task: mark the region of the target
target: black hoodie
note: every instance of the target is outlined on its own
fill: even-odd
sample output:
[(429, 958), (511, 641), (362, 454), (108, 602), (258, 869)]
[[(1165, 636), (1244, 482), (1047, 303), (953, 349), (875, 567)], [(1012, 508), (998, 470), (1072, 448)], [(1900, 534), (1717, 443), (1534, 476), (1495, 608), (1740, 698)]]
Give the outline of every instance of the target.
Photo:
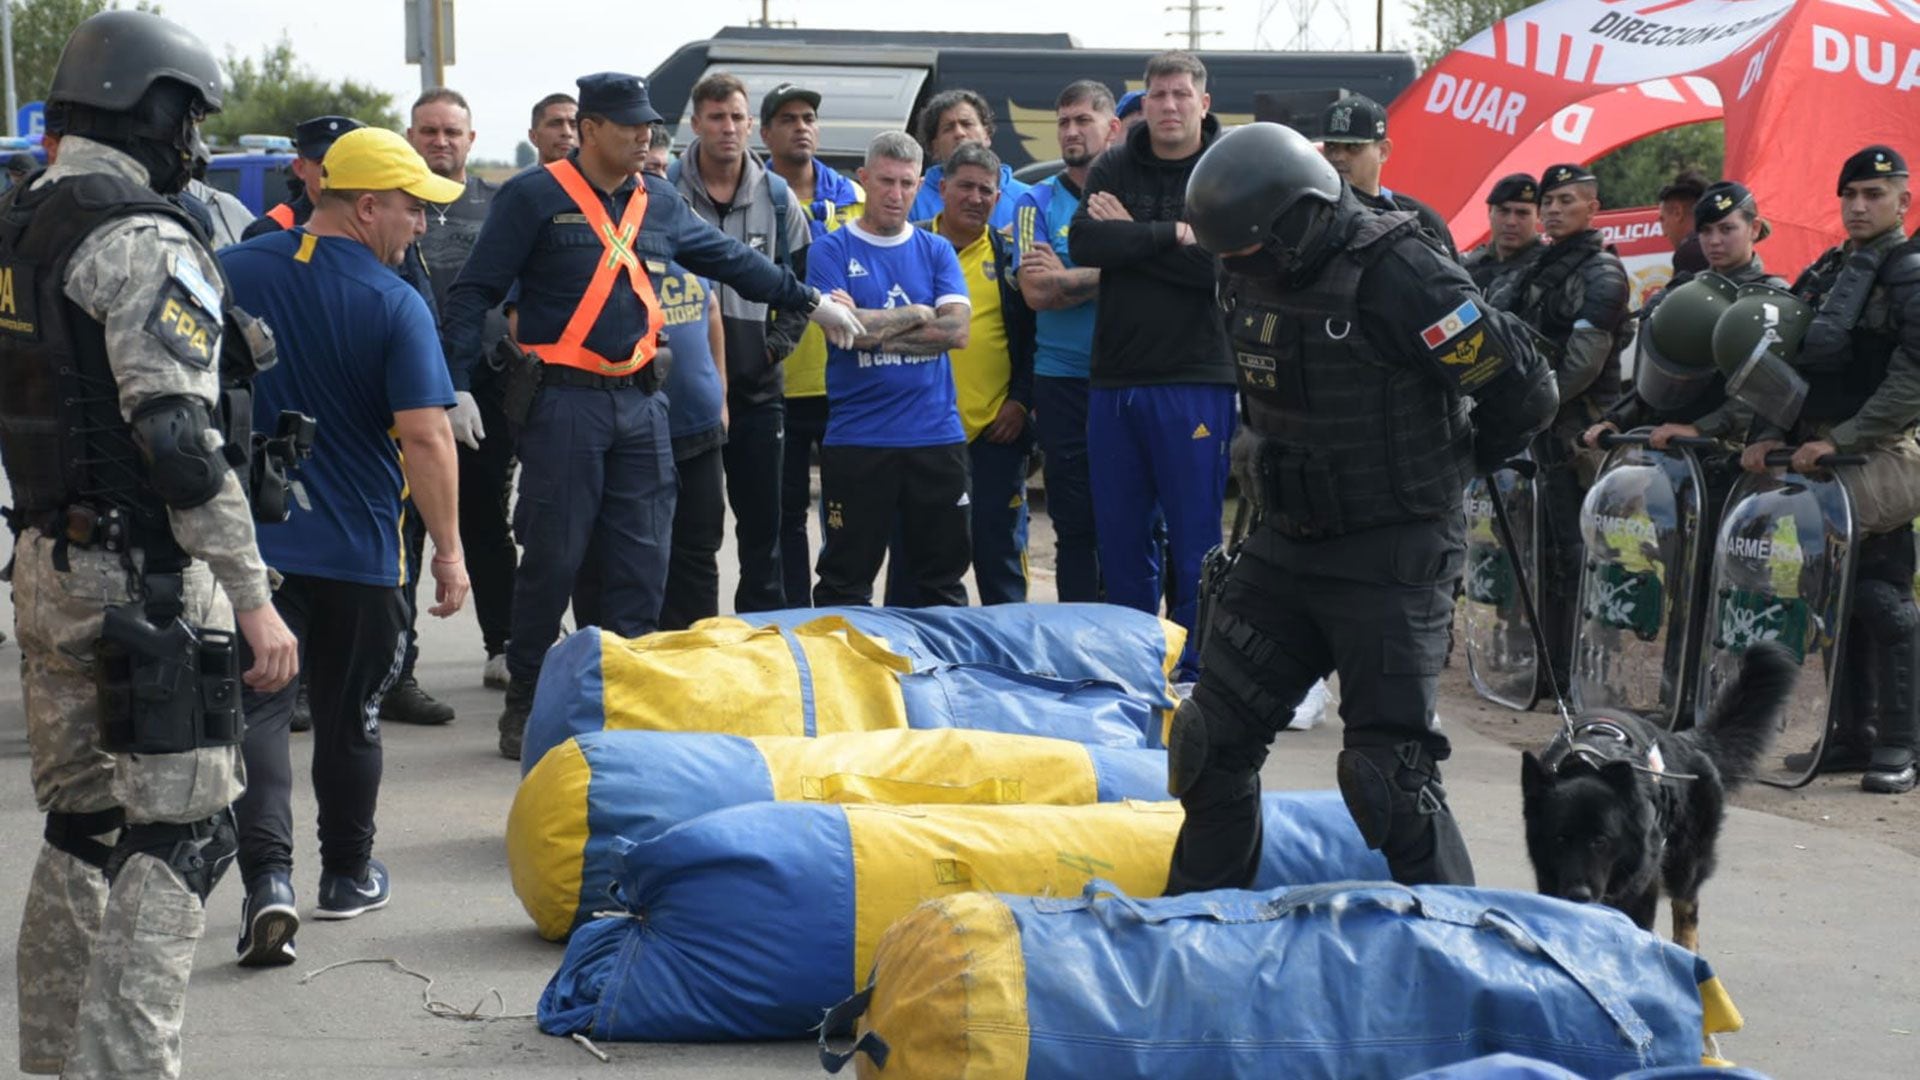
[[(1183, 217), (1186, 183), (1200, 153), (1178, 160), (1164, 160), (1153, 155), (1148, 125), (1140, 124), (1118, 145), (1107, 150), (1093, 165), (1069, 235), (1069, 253), (1075, 265), (1101, 269), (1091, 366), (1091, 384), (1102, 387), (1189, 383), (1235, 385), (1235, 369), (1215, 295), (1215, 259), (1197, 246), (1179, 244), (1175, 224)], [(1087, 215), (1087, 199), (1102, 191), (1112, 193), (1132, 215), (1133, 221), (1097, 221)], [(1203, 119), (1202, 153), (1219, 135), (1219, 122), (1211, 114)]]

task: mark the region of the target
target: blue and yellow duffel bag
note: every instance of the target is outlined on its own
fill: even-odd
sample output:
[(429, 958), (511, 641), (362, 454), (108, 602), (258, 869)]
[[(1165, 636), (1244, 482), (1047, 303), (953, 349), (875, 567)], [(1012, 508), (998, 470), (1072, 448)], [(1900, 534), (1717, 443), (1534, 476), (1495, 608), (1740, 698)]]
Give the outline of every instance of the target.
[(1517, 1052), (1595, 1078), (1656, 1066), (1701, 1064), (1708, 1035), (1736, 1029), (1740, 1019), (1705, 961), (1642, 930), (1617, 911), (1524, 893), (1454, 887), (1335, 883), (1259, 892), (1223, 891), (1136, 901), (1128, 884), (1099, 882), (1074, 900), (972, 894), (943, 897), (904, 916), (881, 940), (868, 988), (834, 1010), (822, 1031), (836, 1034), (858, 1018), (851, 1051), (821, 1051), (830, 1072), (854, 1060), (863, 1079), (1078, 1080), (1082, 1078), (1387, 1080), (1501, 1051)]
[(1091, 746), (1055, 739), (975, 731), (901, 730), (813, 738), (608, 730), (578, 736), (549, 751), (524, 777), (510, 811), (505, 838), (514, 891), (544, 938), (560, 940), (597, 911), (616, 906), (609, 891), (619, 867), (615, 839), (644, 840), (703, 814), (743, 803), (770, 801), (895, 804), (1078, 804), (1164, 798), (1166, 768), (1164, 751)]
[[(735, 621), (711, 621), (700, 628), (627, 639), (590, 627), (555, 644), (546, 657), (524, 738), (523, 770), (570, 737), (601, 730), (701, 731), (743, 735), (813, 735), (912, 728), (958, 728), (1038, 735), (1122, 747), (1158, 747), (1174, 700), (1168, 687), (1143, 696), (1118, 683), (1073, 674), (1074, 665), (1058, 656), (1035, 656), (1035, 671), (981, 663), (922, 665), (837, 617), (824, 617), (791, 628), (770, 624), (754, 628)], [(1130, 648), (1158, 664), (1162, 638), (1133, 633)], [(1084, 670), (1101, 671), (1111, 665), (1088, 661)]]
[[(539, 1023), (551, 1035), (585, 1034), (593, 1039), (694, 1041), (799, 1037), (818, 1024), (824, 1011), (865, 983), (878, 942), (893, 922), (924, 900), (977, 891), (1072, 897), (1094, 878), (1115, 880), (1140, 896), (1162, 892), (1182, 815), (1179, 804), (1127, 802), (1082, 806), (869, 806), (771, 802), (732, 807), (697, 818), (625, 849), (618, 890), (631, 916), (598, 919), (579, 927), (539, 1004)], [(1367, 848), (1335, 791), (1265, 795), (1263, 848), (1257, 882), (1262, 888), (1301, 882), (1386, 876), (1385, 860)]]

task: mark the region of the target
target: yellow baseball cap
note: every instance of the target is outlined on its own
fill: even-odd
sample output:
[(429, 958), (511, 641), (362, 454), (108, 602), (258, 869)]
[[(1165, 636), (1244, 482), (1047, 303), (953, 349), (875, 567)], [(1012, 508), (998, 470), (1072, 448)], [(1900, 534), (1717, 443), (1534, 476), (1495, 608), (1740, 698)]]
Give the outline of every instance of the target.
[(355, 191), (379, 191), (398, 190), (432, 203), (450, 203), (460, 198), (465, 190), (464, 185), (432, 173), (417, 151), (398, 134), (384, 128), (365, 127), (340, 135), (328, 150), (322, 162), (325, 188)]

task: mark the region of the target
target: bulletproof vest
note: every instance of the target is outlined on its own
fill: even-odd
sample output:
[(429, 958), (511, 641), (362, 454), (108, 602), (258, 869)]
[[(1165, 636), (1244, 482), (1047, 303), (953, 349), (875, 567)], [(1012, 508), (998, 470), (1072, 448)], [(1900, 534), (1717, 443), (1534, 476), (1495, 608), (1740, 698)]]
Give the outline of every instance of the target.
[(1363, 330), (1356, 302), (1363, 273), (1398, 243), (1423, 243), (1415, 215), (1398, 212), (1360, 215), (1345, 246), (1304, 290), (1286, 291), (1275, 278), (1229, 275), (1223, 294), (1249, 425), (1266, 439), (1260, 465), (1267, 484), (1267, 519), (1289, 536), (1322, 537), (1457, 512), (1471, 468), (1471, 431), (1465, 402), (1413, 364), (1380, 353)]
[[(1605, 253), (1603, 235), (1595, 229), (1545, 246), (1515, 280), (1500, 284), (1498, 304), (1513, 313), (1563, 350), (1572, 334), (1585, 289), (1580, 273), (1585, 264)], [(1618, 400), (1621, 388), (1621, 357), (1629, 335), (1615, 331), (1610, 355), (1595, 382), (1581, 396), (1602, 405)]]
[[(87, 237), (113, 219), (136, 213), (173, 218), (204, 242), (204, 236), (188, 212), (142, 186), (108, 175), (87, 173), (28, 190), (23, 184), (0, 196), (0, 453), (11, 483), (15, 511), (26, 516), (82, 506), (102, 514), (117, 513), (126, 525), (126, 543), (146, 550), (150, 570), (185, 558), (172, 537), (165, 504), (149, 484), (147, 467), (120, 409), (118, 385), (110, 364), (103, 325), (64, 295), (69, 260)], [(244, 477), (245, 451), (250, 444), (251, 403), (244, 379), (234, 379), (238, 400), (227, 394), (220, 420), (233, 459)]]
[[(1800, 414), (1804, 421), (1815, 424), (1841, 422), (1857, 414), (1885, 379), (1891, 359), (1899, 343), (1899, 327), (1894, 320), (1890, 286), (1877, 279), (1857, 313), (1848, 315), (1850, 350), (1838, 363), (1801, 362), (1795, 365), (1808, 382), (1808, 396)], [(1830, 293), (1846, 264), (1845, 248), (1835, 248), (1810, 267), (1794, 291), (1818, 309), (1825, 310)], [(1879, 265), (1883, 268), (1896, 259), (1915, 250), (1920, 244), (1910, 240), (1886, 250)]]

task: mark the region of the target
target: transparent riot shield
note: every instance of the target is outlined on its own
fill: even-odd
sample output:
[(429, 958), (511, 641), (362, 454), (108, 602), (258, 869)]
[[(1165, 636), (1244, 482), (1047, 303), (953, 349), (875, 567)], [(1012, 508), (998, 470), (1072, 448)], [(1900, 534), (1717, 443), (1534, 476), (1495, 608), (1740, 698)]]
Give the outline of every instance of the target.
[(1770, 475), (1742, 474), (1729, 499), (1713, 552), (1713, 583), (1700, 662), (1695, 722), (1706, 718), (1721, 690), (1736, 674), (1741, 653), (1756, 641), (1778, 641), (1801, 662), (1802, 674), (1783, 713), (1774, 746), (1756, 771), (1756, 779), (1778, 786), (1799, 787), (1815, 776), (1830, 717), (1841, 707), (1844, 651), (1855, 545), (1852, 504), (1844, 484), (1831, 476), (1809, 477), (1777, 470)]
[(1538, 604), (1538, 504), (1533, 483), (1512, 470), (1501, 470), (1493, 474), (1509, 518), (1523, 564), (1517, 574), (1512, 557), (1499, 532), (1485, 477), (1476, 477), (1467, 487), (1465, 498), (1468, 549), (1462, 600), (1469, 676), (1476, 691), (1488, 701), (1526, 712), (1538, 701), (1538, 658), (1519, 589), (1522, 577), (1536, 590), (1535, 600)]
[(1645, 445), (1645, 434), (1615, 437), (1613, 448), (1583, 503), (1580, 523), (1584, 555), (1575, 622), (1570, 695), (1574, 709), (1619, 708), (1671, 729), (1681, 720), (1695, 649), (1692, 612), (1706, 545), (1700, 531), (1707, 485), (1692, 447), (1655, 450)]

